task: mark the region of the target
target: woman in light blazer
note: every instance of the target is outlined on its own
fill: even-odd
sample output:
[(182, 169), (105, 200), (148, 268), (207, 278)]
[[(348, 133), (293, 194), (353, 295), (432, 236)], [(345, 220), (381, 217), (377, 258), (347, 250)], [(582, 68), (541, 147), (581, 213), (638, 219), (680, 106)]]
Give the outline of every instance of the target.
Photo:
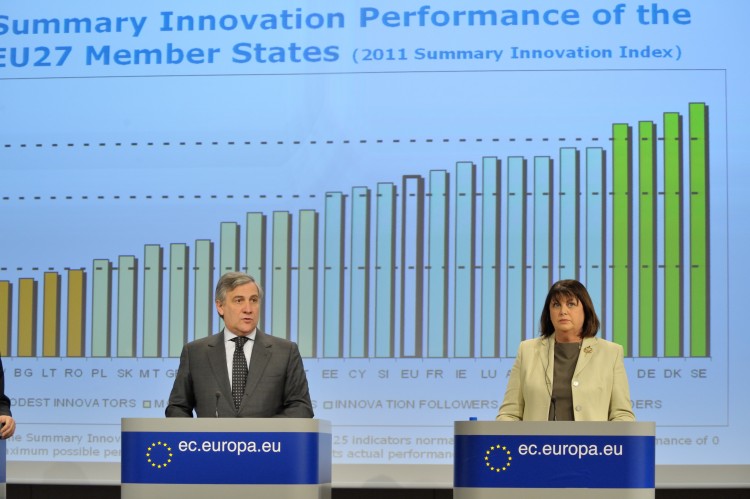
[(600, 325), (590, 297), (584, 286), (576, 280), (560, 280), (549, 289), (540, 321), (541, 337), (524, 341), (520, 345), (509, 379), (504, 398), (496, 419), (504, 421), (635, 421), (624, 364), (622, 346), (596, 337)]

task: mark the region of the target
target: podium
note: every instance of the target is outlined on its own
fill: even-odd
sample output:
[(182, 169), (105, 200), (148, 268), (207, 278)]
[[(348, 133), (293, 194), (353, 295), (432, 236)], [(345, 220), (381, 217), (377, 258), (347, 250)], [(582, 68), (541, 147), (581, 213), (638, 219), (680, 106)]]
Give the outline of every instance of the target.
[(454, 499), (518, 498), (523, 497), (564, 499), (577, 498), (618, 499), (622, 498), (653, 499), (655, 495), (655, 422), (529, 422), (462, 421), (454, 423)]
[(278, 418), (264, 419), (244, 418), (122, 418), (121, 439), (121, 495), (122, 499), (169, 498), (187, 499), (267, 497), (275, 499), (331, 499), (331, 427), (329, 422), (323, 420)]

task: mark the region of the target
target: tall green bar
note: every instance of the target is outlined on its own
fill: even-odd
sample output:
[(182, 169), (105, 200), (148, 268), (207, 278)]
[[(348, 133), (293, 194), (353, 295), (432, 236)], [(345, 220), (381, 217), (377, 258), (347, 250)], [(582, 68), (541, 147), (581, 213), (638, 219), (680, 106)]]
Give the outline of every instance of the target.
[(683, 214), (682, 203), (682, 176), (683, 156), (682, 117), (677, 113), (664, 113), (664, 270), (664, 305), (665, 357), (679, 357), (683, 355), (683, 313), (682, 306), (683, 302), (682, 251)]
[(639, 306), (638, 328), (639, 344), (639, 357), (654, 357), (656, 353), (656, 169), (656, 125), (652, 122), (640, 122), (638, 147), (639, 159), (639, 220), (638, 224), (639, 236), (639, 290), (638, 294)]
[(690, 175), (690, 319), (690, 356), (709, 356), (709, 312), (710, 308), (709, 291), (709, 213), (708, 170), (709, 164), (708, 109), (705, 103), (691, 103), (689, 107), (689, 127), (690, 143), (689, 147)]
[(612, 340), (623, 346), (625, 356), (632, 356), (632, 243), (632, 222), (631, 217), (632, 209), (632, 128), (626, 124), (613, 124), (613, 181), (612, 204), (613, 215), (612, 272), (613, 319)]
[(187, 342), (188, 320), (188, 295), (189, 273), (189, 247), (183, 243), (172, 243), (170, 247), (170, 266), (169, 276), (170, 284), (168, 301), (169, 305), (169, 344), (168, 348), (170, 357), (179, 357), (183, 346)]

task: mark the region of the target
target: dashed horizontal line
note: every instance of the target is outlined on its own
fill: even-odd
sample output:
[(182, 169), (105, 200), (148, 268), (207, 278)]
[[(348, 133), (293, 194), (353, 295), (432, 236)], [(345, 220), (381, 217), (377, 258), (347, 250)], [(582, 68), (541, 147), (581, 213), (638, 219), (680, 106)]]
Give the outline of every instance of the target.
[[(414, 138), (404, 139), (400, 138), (384, 139), (343, 139), (301, 140), (297, 139), (287, 140), (240, 140), (220, 141), (216, 140), (182, 141), (153, 141), (83, 142), (75, 143), (71, 142), (57, 143), (20, 143), (16, 144), (8, 143), (3, 144), (3, 148), (104, 148), (169, 147), (238, 146), (274, 146), (297, 145), (342, 145), (358, 144), (362, 145), (373, 144), (393, 144), (408, 143), (415, 144), (424, 143), (428, 144), (456, 142), (460, 143), (475, 142), (479, 143), (488, 142), (548, 142), (552, 141), (563, 142), (581, 142), (585, 140), (596, 142), (603, 139), (596, 137), (586, 139), (579, 137), (568, 138), (564, 137), (553, 138), (547, 137), (536, 138), (530, 137), (518, 138), (514, 137), (472, 138), (460, 137), (458, 138)], [(611, 137), (603, 140), (615, 140)]]
[[(312, 199), (319, 198), (320, 194), (260, 194), (214, 194), (208, 195), (166, 194), (120, 195), (116, 194), (108, 195), (89, 195), (83, 194), (75, 195), (50, 195), (46, 196), (36, 195), (6, 196), (0, 197), (0, 201), (8, 202), (13, 201), (110, 201), (152, 201), (175, 200), (219, 200), (252, 199)], [(425, 197), (441, 196), (448, 197), (447, 193), (424, 193)], [(484, 192), (474, 192), (473, 197), (480, 198), (484, 196)], [(458, 193), (459, 198), (472, 195), (472, 193)], [(341, 192), (342, 198), (349, 198), (350, 194)], [(395, 198), (400, 198), (404, 193), (394, 193)], [(515, 196), (516, 192), (509, 192), (508, 196)], [(534, 196), (533, 192), (527, 192), (526, 196)], [(499, 196), (495, 192), (486, 195)], [(383, 195), (375, 193), (375, 198)], [(322, 196), (330, 197), (329, 193)], [(358, 197), (365, 197), (361, 193)], [(415, 194), (408, 194), (410, 198)], [(541, 193), (546, 196), (550, 194)]]

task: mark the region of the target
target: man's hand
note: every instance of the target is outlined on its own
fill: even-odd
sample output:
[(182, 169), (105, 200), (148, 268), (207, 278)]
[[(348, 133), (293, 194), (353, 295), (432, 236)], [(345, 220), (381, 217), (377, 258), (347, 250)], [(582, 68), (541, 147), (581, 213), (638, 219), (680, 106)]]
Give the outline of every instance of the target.
[(16, 426), (14, 419), (10, 416), (4, 415), (0, 415), (0, 438), (5, 439), (10, 438), (14, 434)]

